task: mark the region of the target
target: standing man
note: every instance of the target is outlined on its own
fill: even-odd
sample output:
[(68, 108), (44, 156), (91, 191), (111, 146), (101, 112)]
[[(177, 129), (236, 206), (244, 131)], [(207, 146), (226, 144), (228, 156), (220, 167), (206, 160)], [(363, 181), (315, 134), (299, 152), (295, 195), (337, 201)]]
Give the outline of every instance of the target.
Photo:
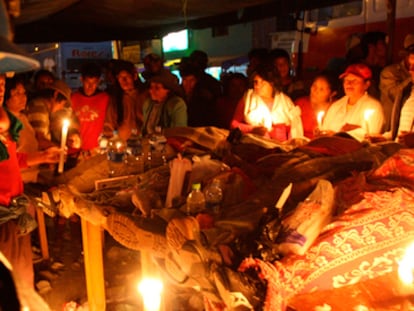
[(389, 138), (395, 139), (398, 128), (398, 122), (400, 115), (400, 111), (402, 107), (402, 103), (407, 99), (411, 92), (412, 84), (412, 78), (411, 74), (414, 70), (414, 34), (408, 34), (405, 38), (401, 53), (403, 57), (402, 61), (398, 63), (389, 65), (382, 70), (380, 77), (380, 89), (381, 93), (380, 98), (384, 109), (385, 121), (385, 126), (384, 131), (389, 132)]
[(79, 122), (79, 127), (81, 142), (81, 148), (83, 153), (91, 154), (98, 146), (98, 141), (99, 135), (103, 132), (103, 128), (107, 106), (109, 101), (109, 95), (105, 92), (98, 89), (101, 79), (101, 74), (102, 74), (100, 66), (95, 63), (85, 63), (81, 69), (81, 79), (82, 85), (77, 92), (74, 92), (71, 97), (73, 111)]
[(114, 74), (115, 72), (116, 82), (115, 90), (111, 96), (108, 106), (104, 128), (105, 135), (110, 137), (113, 131), (117, 130), (120, 137), (125, 140), (128, 139), (133, 129), (141, 130), (143, 123), (143, 105), (145, 100), (148, 96), (148, 92), (143, 89), (143, 85), (138, 78), (138, 74), (135, 65), (128, 61), (123, 60), (115, 65)]

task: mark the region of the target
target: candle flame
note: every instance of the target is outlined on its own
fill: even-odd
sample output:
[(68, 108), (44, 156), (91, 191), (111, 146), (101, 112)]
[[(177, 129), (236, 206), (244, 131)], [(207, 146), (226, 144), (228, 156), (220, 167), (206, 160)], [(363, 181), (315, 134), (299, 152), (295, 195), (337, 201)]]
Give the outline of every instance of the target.
[(374, 109), (367, 109), (366, 111), (365, 109), (364, 116), (365, 121), (369, 120), (369, 119), (371, 116), (375, 111)]
[(413, 285), (414, 275), (413, 277), (414, 267), (414, 243), (407, 248), (404, 256), (399, 264), (398, 272), (400, 280), (405, 284), (408, 285)]
[(251, 111), (248, 113), (247, 118), (250, 124), (254, 126), (262, 126), (268, 129), (269, 130), (271, 130), (272, 126), (272, 120), (271, 113), (267, 106), (262, 105), (264, 106), (259, 106), (255, 109)]
[(319, 111), (317, 114), (317, 121), (319, 126), (321, 126), (323, 117), (324, 117), (325, 113), (325, 111)]
[(62, 128), (69, 128), (70, 123), (69, 119), (63, 119), (62, 122)]
[(138, 292), (142, 295), (144, 304), (144, 311), (156, 311), (160, 310), (161, 300), (161, 295), (163, 288), (163, 284), (161, 280), (156, 278), (144, 278), (138, 285)]

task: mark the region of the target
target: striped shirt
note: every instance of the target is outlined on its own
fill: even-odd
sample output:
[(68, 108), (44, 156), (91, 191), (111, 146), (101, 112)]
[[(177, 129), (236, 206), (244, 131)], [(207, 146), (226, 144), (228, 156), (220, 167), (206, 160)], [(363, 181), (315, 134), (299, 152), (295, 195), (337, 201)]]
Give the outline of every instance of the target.
[(37, 133), (49, 140), (51, 140), (50, 123), (50, 114), (46, 99), (40, 98), (35, 98), (35, 99), (29, 103), (28, 108), (27, 116), (29, 121), (36, 133)]

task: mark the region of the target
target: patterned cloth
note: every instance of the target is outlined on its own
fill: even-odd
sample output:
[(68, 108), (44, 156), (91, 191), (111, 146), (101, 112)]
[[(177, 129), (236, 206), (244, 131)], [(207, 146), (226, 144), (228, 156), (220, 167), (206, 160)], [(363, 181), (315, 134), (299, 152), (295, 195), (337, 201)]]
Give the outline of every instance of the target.
[(387, 180), (392, 180), (401, 184), (407, 185), (410, 189), (414, 189), (413, 183), (414, 177), (414, 149), (401, 149), (395, 154), (389, 158), (378, 168), (369, 176), (372, 179), (380, 179), (387, 178)]
[[(280, 261), (272, 263), (250, 258), (244, 260), (240, 267), (241, 271), (251, 266), (256, 269), (261, 277), (268, 281), (268, 287), (264, 310), (286, 310), (290, 300), (300, 294), (336, 289), (379, 277), (396, 271), (407, 246), (414, 241), (414, 192), (401, 188), (390, 191), (363, 192), (364, 199), (351, 207), (339, 217), (325, 228), (312, 247), (303, 256), (293, 255), (285, 257)], [(359, 302), (353, 301), (350, 296), (347, 305), (348, 310), (352, 310)], [(314, 310), (308, 304), (303, 310)], [(324, 301), (318, 301), (320, 306), (324, 305)]]

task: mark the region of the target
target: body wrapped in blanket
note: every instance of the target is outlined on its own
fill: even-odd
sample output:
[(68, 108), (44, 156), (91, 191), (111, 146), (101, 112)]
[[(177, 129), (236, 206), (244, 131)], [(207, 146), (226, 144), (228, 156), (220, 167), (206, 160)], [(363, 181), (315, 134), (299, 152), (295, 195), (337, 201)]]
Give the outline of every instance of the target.
[[(194, 135), (195, 129), (181, 129), (173, 138), (181, 141), (190, 140), (192, 148), (208, 150), (226, 164), (228, 168), (218, 170), (215, 175), (223, 179), (225, 204), (221, 217), (214, 220), (213, 227), (204, 227), (195, 217), (187, 221), (176, 207), (171, 209), (159, 208), (156, 219), (125, 214), (126, 208), (120, 214), (112, 195), (100, 206), (96, 206), (100, 194), (75, 192), (65, 196), (66, 189), (62, 189), (62, 201), (76, 213), (102, 226), (121, 243), (130, 248), (151, 251), (170, 281), (184, 287), (198, 287), (205, 296), (205, 310), (267, 310), (283, 311), (289, 308), (297, 310), (336, 310), (352, 310), (360, 305), (370, 310), (381, 310), (379, 306), (398, 303), (400, 296), (392, 282), (398, 283), (396, 269), (405, 249), (414, 239), (414, 182), (413, 175), (414, 151), (405, 149), (394, 143), (368, 145), (343, 137), (326, 137), (298, 147), (265, 143), (260, 145), (249, 139), (230, 145), (231, 150), (216, 152), (224, 135), (215, 135), (213, 128), (208, 129)], [(301, 254), (278, 254), (280, 223), (294, 213), (298, 205), (306, 200), (321, 180), (326, 180), (334, 186), (334, 204), (329, 224), (320, 227), (321, 233)], [(168, 168), (160, 168), (141, 177), (136, 194), (140, 200), (156, 207), (162, 206), (162, 197), (168, 189)], [(276, 214), (274, 207), (280, 195), (290, 182), (294, 185), (280, 215)], [(271, 235), (263, 230), (270, 222), (273, 226)], [(398, 175), (398, 167), (404, 166), (404, 174)], [(200, 137), (209, 137), (205, 145)], [(208, 179), (201, 181), (206, 184), (211, 177), (211, 171)], [(388, 284), (381, 283), (386, 277)]]

